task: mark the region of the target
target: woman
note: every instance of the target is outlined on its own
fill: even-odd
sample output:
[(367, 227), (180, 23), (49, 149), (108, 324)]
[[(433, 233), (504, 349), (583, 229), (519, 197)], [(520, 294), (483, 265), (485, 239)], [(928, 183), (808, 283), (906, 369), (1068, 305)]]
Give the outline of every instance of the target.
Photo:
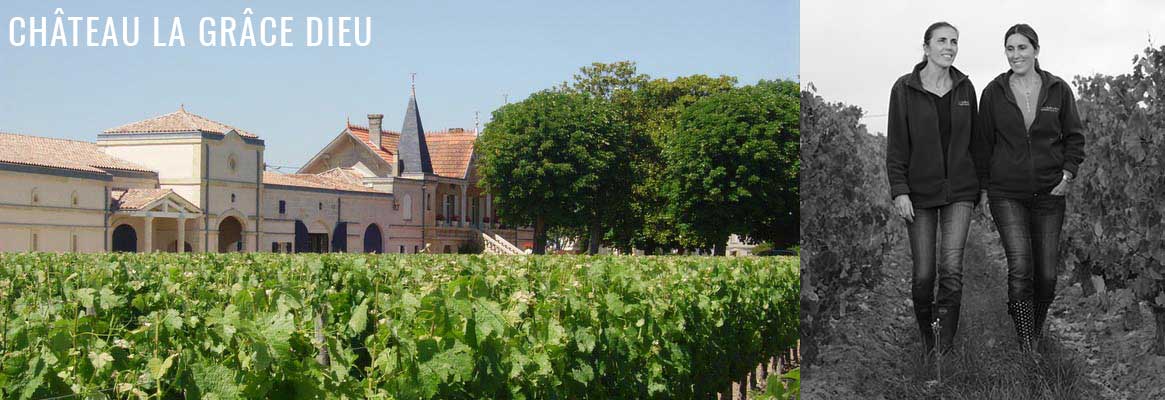
[(1008, 310), (1014, 321), (1021, 350), (1029, 352), (1041, 336), (1048, 309), (1054, 298), (1058, 263), (1059, 237), (1065, 214), (1065, 196), (1084, 156), (1084, 137), (1073, 94), (1069, 85), (1060, 78), (1040, 69), (1038, 59), (1040, 48), (1038, 34), (1027, 24), (1017, 24), (1008, 29), (1004, 36), (1005, 53), (1011, 69), (1000, 75), (984, 88), (980, 107), (975, 156), (980, 181), (988, 183), (980, 201), (989, 201), (991, 214), (1000, 233), (1008, 264)]
[[(962, 283), (962, 256), (971, 216), (980, 187), (971, 153), (973, 126), (977, 113), (976, 91), (968, 77), (952, 65), (958, 52), (958, 30), (947, 22), (937, 22), (929, 26), (923, 36), (924, 59), (894, 84), (890, 98), (886, 167), (895, 209), (907, 222), (913, 265), (912, 300), (926, 355), (934, 349), (936, 340), (932, 326), (937, 318), (940, 329), (938, 340), (941, 352), (950, 351), (958, 325)], [(936, 302), (934, 292), (936, 276), (936, 236), (940, 229), (942, 238), (938, 258), (938, 294)]]

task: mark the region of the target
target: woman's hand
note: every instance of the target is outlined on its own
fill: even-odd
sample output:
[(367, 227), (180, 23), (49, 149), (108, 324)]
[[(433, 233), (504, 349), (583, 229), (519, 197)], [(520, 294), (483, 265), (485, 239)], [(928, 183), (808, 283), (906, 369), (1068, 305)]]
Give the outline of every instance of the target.
[(1065, 170), (1063, 171), (1062, 180), (1052, 190), (1050, 194), (1057, 196), (1065, 196), (1068, 192), (1069, 186), (1073, 177), (1069, 171)]
[(914, 215), (912, 203), (908, 195), (905, 194), (895, 197), (894, 202), (895, 207), (901, 217), (905, 219), (908, 223), (912, 223)]

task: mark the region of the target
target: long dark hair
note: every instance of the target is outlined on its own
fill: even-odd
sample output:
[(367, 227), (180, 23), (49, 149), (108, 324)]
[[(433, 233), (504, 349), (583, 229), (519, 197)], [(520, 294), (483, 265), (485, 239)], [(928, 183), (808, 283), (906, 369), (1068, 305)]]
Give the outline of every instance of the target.
[[(1009, 37), (1015, 34), (1021, 35), (1028, 39), (1034, 49), (1038, 51), (1040, 47), (1038, 34), (1036, 32), (1029, 24), (1016, 24), (1012, 26), (1006, 31), (1003, 39), (1006, 47), (1006, 42)], [(1035, 61), (1034, 66), (1038, 71), (1040, 69), (1038, 58)]]
[[(950, 28), (954, 30), (958, 33), (958, 29), (951, 24), (945, 21), (940, 21), (931, 24), (924, 32), (923, 40), (923, 44), (925, 47), (928, 43), (930, 38), (932, 38), (934, 31), (940, 28), (946, 27)], [(924, 53), (922, 60), (924, 63), (927, 59)]]

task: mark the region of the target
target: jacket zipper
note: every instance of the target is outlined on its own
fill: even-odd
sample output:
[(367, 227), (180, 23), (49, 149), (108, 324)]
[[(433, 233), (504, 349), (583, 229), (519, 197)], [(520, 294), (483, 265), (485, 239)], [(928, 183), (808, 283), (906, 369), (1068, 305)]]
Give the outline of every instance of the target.
[[(1029, 179), (1029, 188), (1035, 188), (1035, 182), (1034, 161), (1032, 157), (1031, 144), (1031, 136), (1032, 129), (1036, 124), (1039, 113), (1036, 112), (1031, 126), (1025, 126), (1025, 135), (1029, 164), (1029, 169), (1028, 173)], [(1016, 99), (1015, 98), (1014, 92), (1011, 92), (1010, 83), (1005, 88), (1005, 98), (1007, 98), (1012, 105), (1014, 110), (1017, 112), (1020, 118), (1020, 123), (1024, 124), (1022, 111), (1019, 107)], [(1039, 95), (1037, 92), (1037, 110), (1039, 106)], [(1006, 96), (1007, 91), (1012, 93), (1011, 97)], [(1032, 196), (1036, 195), (1034, 189), (1032, 189)], [(1041, 75), (1041, 92), (1043, 85)]]

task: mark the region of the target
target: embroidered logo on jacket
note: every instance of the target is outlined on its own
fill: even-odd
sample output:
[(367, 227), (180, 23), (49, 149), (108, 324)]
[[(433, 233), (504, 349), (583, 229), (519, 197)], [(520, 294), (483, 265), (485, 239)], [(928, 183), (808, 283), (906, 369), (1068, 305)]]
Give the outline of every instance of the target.
[(970, 106), (970, 102), (966, 100), (961, 100), (957, 102), (957, 106), (969, 107)]
[(1041, 107), (1040, 110), (1042, 112), (1047, 112), (1058, 113), (1060, 109), (1058, 108), (1060, 107), (1052, 106), (1044, 106), (1046, 107)]

